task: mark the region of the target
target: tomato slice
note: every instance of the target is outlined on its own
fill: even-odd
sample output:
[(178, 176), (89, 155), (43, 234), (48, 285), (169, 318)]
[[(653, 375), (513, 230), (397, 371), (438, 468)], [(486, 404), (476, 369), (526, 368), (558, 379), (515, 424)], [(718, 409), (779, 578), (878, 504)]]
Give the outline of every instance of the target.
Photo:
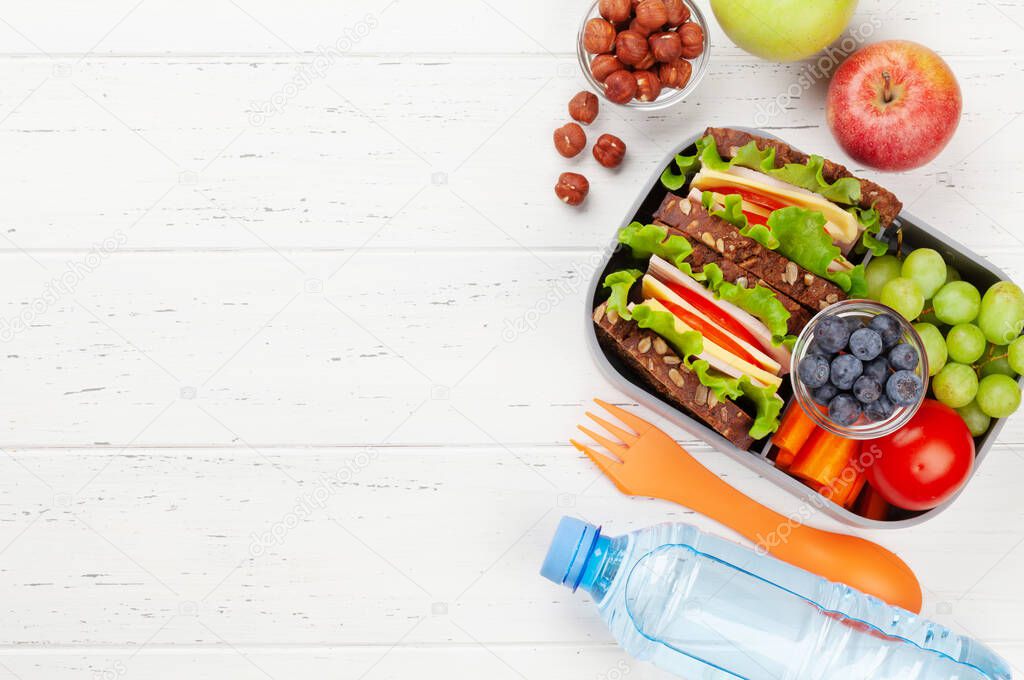
[(696, 308), (707, 317), (729, 332), (737, 336), (754, 347), (764, 348), (753, 334), (743, 325), (713, 303), (699, 294), (677, 283), (661, 281), (666, 286)]
[(750, 212), (743, 210), (742, 212), (747, 219), (749, 223), (763, 225), (767, 226), (767, 217), (759, 214)]
[(752, 190), (733, 186), (724, 186), (711, 189), (713, 191), (725, 195), (737, 195), (749, 203), (763, 207), (773, 211), (780, 208), (786, 207), (786, 204)]
[(682, 307), (668, 300), (659, 300), (665, 307), (686, 324), (706, 337), (706, 338), (740, 358), (754, 365), (759, 365), (755, 358), (727, 334), (712, 324)]

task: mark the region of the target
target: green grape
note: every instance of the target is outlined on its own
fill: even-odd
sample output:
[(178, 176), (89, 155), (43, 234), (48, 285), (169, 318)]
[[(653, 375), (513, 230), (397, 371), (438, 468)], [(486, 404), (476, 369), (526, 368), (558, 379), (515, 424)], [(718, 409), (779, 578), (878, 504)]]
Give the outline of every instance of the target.
[(981, 295), (977, 288), (969, 283), (962, 281), (955, 281), (944, 285), (934, 297), (932, 306), (938, 319), (952, 325), (973, 322), (979, 313), (981, 302)]
[(910, 253), (904, 261), (901, 270), (901, 276), (915, 281), (918, 285), (921, 293), (925, 299), (932, 298), (946, 281), (947, 274), (945, 262), (938, 252), (929, 248), (919, 248)]
[(982, 358), (980, 366), (980, 375), (984, 377), (997, 374), (1006, 375), (1013, 378), (1017, 375), (1008, 362), (1008, 349), (1006, 346), (990, 345), (989, 346)]
[(913, 328), (918, 332), (924, 345), (929, 365), (929, 375), (934, 376), (945, 366), (948, 354), (945, 340), (942, 334), (935, 325), (927, 323), (916, 323)]
[(971, 403), (965, 406), (958, 408), (957, 411), (967, 426), (972, 436), (977, 437), (984, 435), (987, 431), (992, 419), (981, 410), (976, 401), (972, 401)]
[(965, 364), (972, 364), (983, 356), (987, 345), (985, 336), (977, 326), (967, 323), (962, 323), (953, 327), (946, 335), (946, 343), (949, 357), (954, 361)]
[(977, 403), (980, 409), (987, 415), (994, 418), (1000, 418), (1008, 416), (1015, 412), (1020, 405), (1021, 397), (1020, 388), (1014, 379), (1006, 375), (996, 374), (984, 377), (980, 382), (977, 393)]
[(925, 298), (921, 293), (919, 286), (911, 279), (899, 277), (891, 280), (884, 285), (879, 296), (879, 301), (895, 310), (910, 321), (916, 320), (923, 310)]
[(982, 299), (977, 323), (991, 343), (1003, 345), (1007, 344), (1020, 335), (1024, 326), (1024, 292), (1016, 285), (1007, 281), (1002, 281), (989, 288)]
[(956, 362), (946, 364), (932, 380), (932, 388), (936, 398), (941, 402), (951, 407), (956, 408), (965, 406), (974, 400), (978, 390), (979, 381), (976, 374), (971, 366)]
[(1009, 365), (1012, 370), (1018, 373), (1024, 373), (1024, 335), (1014, 340), (1008, 347), (1008, 355), (1007, 359)]
[(873, 259), (866, 265), (865, 274), (867, 285), (867, 297), (874, 300), (879, 300), (883, 286), (891, 280), (900, 276), (902, 264), (896, 256), (887, 254)]
[(958, 270), (952, 266), (947, 264), (947, 274), (946, 283), (948, 283), (963, 280)]

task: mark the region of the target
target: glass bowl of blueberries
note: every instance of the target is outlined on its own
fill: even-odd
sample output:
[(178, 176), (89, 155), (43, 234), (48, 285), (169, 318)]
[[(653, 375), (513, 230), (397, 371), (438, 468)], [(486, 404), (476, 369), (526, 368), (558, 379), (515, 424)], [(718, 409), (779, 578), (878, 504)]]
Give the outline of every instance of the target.
[(846, 300), (834, 304), (819, 312), (800, 333), (793, 350), (791, 372), (795, 395), (799, 405), (818, 426), (842, 437), (859, 440), (874, 439), (890, 434), (906, 424), (922, 404), (926, 394), (929, 371), (924, 344), (910, 323), (890, 307), (870, 300)]

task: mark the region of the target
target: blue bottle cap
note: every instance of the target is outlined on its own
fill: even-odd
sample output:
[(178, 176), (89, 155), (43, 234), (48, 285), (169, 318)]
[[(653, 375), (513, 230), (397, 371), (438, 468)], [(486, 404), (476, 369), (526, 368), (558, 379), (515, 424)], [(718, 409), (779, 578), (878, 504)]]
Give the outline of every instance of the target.
[(600, 528), (576, 518), (564, 516), (560, 521), (540, 571), (541, 575), (557, 584), (565, 585), (575, 591), (581, 581), (587, 560), (600, 534)]

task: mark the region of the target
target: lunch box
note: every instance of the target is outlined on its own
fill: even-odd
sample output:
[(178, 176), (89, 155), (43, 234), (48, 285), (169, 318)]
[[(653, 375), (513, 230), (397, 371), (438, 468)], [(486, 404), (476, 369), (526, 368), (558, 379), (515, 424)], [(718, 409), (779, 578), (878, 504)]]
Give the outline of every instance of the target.
[[(953, 503), (969, 482), (970, 478), (954, 496), (941, 505), (928, 511), (916, 512), (893, 508), (888, 520), (876, 520), (865, 518), (827, 499), (774, 465), (769, 456), (772, 446), (768, 438), (755, 442), (749, 450), (741, 450), (705, 424), (665, 401), (618, 357), (600, 346), (592, 319), (593, 309), (608, 296), (601, 284), (607, 274), (631, 266), (633, 259), (627, 248), (619, 246), (616, 236), (619, 230), (633, 221), (648, 223), (668, 191), (660, 182), (662, 172), (673, 163), (676, 155), (696, 153), (695, 144), (703, 133), (691, 137), (665, 158), (614, 231), (610, 254), (604, 266), (594, 276), (584, 315), (587, 343), (601, 371), (617, 388), (694, 436), (728, 455), (814, 507), (818, 508), (849, 525), (867, 528), (902, 528), (918, 524), (936, 515)], [(934, 249), (967, 280), (983, 291), (1000, 280), (1009, 280), (1004, 272), (921, 220), (903, 210), (886, 232), (891, 252), (895, 244), (900, 244), (903, 253), (922, 246)], [(986, 434), (975, 439), (976, 456), (971, 475), (975, 474), (1004, 426), (1006, 418), (994, 420)], [(786, 408), (796, 406), (790, 381), (786, 378), (778, 393), (786, 402)], [(758, 129), (732, 126), (763, 137), (779, 138)], [(872, 254), (867, 253), (862, 262), (868, 262)]]

